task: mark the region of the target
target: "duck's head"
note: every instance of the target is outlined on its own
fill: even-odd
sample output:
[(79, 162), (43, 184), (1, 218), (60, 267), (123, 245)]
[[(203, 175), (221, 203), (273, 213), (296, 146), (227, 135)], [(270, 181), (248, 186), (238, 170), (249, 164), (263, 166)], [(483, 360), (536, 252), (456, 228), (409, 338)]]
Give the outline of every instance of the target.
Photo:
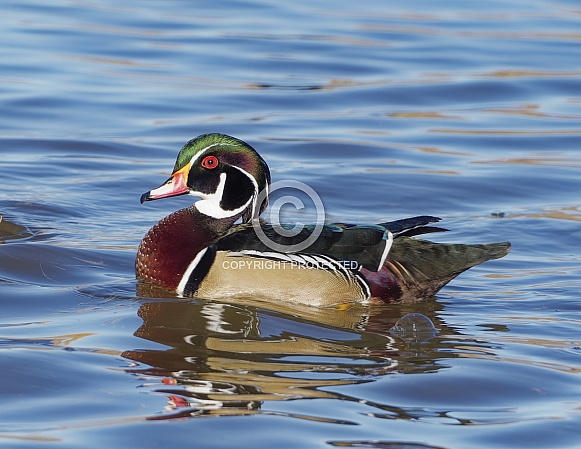
[(202, 198), (193, 205), (203, 214), (217, 219), (239, 217), (245, 222), (258, 215), (266, 208), (268, 201), (268, 187), (270, 183), (270, 174), (267, 164), (251, 146), (241, 140), (222, 134), (206, 134), (197, 137), (186, 143), (179, 153), (170, 178), (162, 185), (142, 195), (141, 202), (185, 194), (189, 194)]

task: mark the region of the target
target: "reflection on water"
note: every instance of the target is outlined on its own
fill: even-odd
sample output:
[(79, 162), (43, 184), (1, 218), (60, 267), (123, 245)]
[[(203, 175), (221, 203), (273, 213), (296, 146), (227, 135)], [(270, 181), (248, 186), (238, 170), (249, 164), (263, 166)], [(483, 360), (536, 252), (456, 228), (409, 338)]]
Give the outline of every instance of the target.
[[(168, 396), (168, 407), (163, 414), (151, 418), (160, 419), (210, 414), (224, 415), (258, 413), (265, 401), (314, 398), (356, 401), (360, 399), (326, 391), (324, 387), (364, 383), (395, 373), (419, 373), (442, 369), (441, 359), (450, 356), (440, 353), (443, 344), (436, 339), (410, 340), (391, 336), (389, 330), (396, 323), (402, 310), (360, 306), (344, 311), (309, 308), (295, 309), (295, 316), (246, 305), (199, 301), (160, 301), (141, 304), (138, 314), (144, 322), (134, 335), (162, 345), (164, 349), (124, 351), (122, 356), (140, 363), (140, 367), (128, 371), (162, 379), (155, 391)], [(408, 412), (393, 406), (365, 401), (368, 406), (402, 417)], [(441, 327), (446, 328), (435, 316), (434, 311), (438, 306), (433, 302), (421, 307)], [(329, 416), (307, 418), (330, 420)]]
[(445, 449), (440, 446), (426, 445), (419, 443), (402, 442), (380, 441), (333, 441), (328, 444), (337, 447), (358, 448), (381, 449)]

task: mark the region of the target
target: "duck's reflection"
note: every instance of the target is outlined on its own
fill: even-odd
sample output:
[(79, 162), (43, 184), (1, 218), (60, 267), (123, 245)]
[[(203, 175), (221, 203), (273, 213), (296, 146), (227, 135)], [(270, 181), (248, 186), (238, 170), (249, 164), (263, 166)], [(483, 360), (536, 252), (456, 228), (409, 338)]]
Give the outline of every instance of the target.
[[(202, 414), (241, 414), (256, 413), (265, 402), (302, 398), (335, 398), (355, 400), (333, 391), (335, 386), (363, 383), (394, 372), (426, 371), (436, 369), (437, 342), (430, 341), (409, 343), (391, 335), (388, 331), (411, 306), (387, 307), (357, 305), (345, 310), (280, 306), (275, 310), (266, 309), (257, 304), (162, 299), (142, 304), (138, 312), (144, 323), (134, 334), (139, 337), (163, 345), (160, 349), (134, 350), (124, 352), (122, 356), (141, 363), (139, 368), (132, 371), (161, 380), (155, 391), (167, 395), (169, 406), (157, 419), (163, 419)], [(434, 321), (435, 309), (441, 307), (434, 300), (413, 306), (413, 311), (422, 313)]]

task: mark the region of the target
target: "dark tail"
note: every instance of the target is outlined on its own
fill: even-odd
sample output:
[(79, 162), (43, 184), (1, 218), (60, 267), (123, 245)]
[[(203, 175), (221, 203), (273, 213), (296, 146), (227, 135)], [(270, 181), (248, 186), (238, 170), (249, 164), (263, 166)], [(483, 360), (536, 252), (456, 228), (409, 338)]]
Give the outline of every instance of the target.
[(457, 276), (468, 269), (489, 260), (497, 259), (506, 255), (510, 250), (511, 245), (507, 242), (486, 244), (455, 244), (435, 243), (410, 237), (400, 237), (395, 239), (383, 268), (376, 274), (384, 273), (380, 276), (375, 276), (370, 273), (369, 279), (372, 283), (372, 291), (375, 290), (376, 296), (389, 301), (394, 299), (392, 288), (384, 289), (389, 285), (397, 284), (401, 301), (414, 301), (434, 295), (445, 285)]

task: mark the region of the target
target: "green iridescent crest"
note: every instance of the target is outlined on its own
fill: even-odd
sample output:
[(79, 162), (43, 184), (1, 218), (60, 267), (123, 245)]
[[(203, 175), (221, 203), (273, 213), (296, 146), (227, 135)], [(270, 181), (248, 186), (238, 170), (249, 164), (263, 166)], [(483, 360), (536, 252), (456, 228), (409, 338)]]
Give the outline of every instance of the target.
[(219, 149), (223, 149), (227, 151), (238, 150), (236, 151), (247, 150), (254, 152), (254, 149), (244, 142), (243, 141), (227, 135), (216, 133), (211, 134), (204, 134), (190, 140), (183, 146), (178, 155), (173, 170), (174, 173), (182, 168), (186, 165), (198, 154), (211, 148)]

